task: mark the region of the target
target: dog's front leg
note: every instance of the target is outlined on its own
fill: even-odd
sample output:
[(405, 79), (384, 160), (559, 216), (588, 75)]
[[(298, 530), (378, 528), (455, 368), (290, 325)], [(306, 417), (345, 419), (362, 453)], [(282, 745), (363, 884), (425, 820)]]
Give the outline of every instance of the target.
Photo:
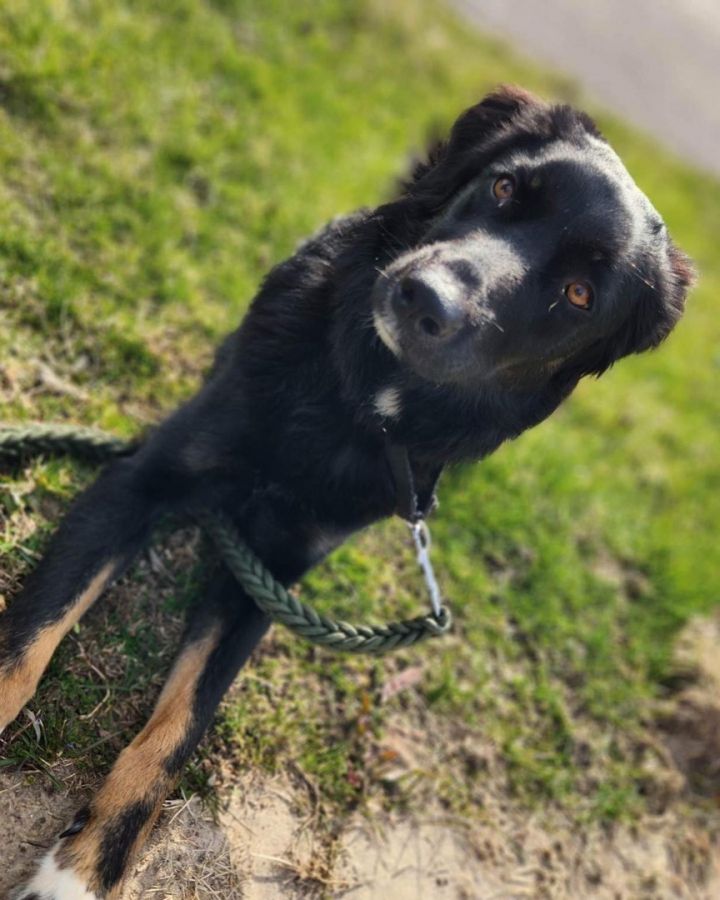
[(180, 651), (148, 723), (121, 755), (98, 794), (78, 815), (43, 861), (35, 877), (18, 895), (19, 900), (93, 900), (119, 897), (130, 861), (147, 836), (179, 774), (211, 720), (223, 694), (270, 624), (268, 620), (223, 568), (211, 587), (210, 595), (192, 615)]
[(98, 479), (75, 503), (53, 538), (41, 563), (28, 579), (23, 590), (0, 618), (0, 730), (12, 721), (34, 692), (41, 676), (59, 642), (97, 598), (108, 584), (127, 564), (146, 539), (153, 520), (153, 503), (137, 488), (138, 466), (136, 460), (132, 457), (112, 463)]
[[(209, 387), (173, 415), (132, 455), (113, 462), (75, 502), (52, 539), (40, 564), (27, 580), (23, 590), (0, 618), (0, 731), (13, 719), (33, 694), (41, 676), (59, 642), (108, 585), (128, 565), (147, 540), (160, 516), (173, 511), (189, 512), (215, 503), (231, 483), (234, 497), (241, 497), (249, 482), (249, 470), (242, 457), (242, 434), (227, 436), (218, 423), (218, 401)], [(225, 465), (225, 456), (231, 460), (232, 466)]]

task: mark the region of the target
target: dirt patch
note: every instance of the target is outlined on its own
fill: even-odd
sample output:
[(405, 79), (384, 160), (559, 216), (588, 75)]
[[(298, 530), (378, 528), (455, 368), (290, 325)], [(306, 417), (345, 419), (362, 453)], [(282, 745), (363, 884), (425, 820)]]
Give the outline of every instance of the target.
[[(500, 753), (493, 744), (455, 722), (450, 733), (425, 710), (389, 715), (378, 747), (370, 746), (365, 763), (373, 780), (385, 785), (386, 794), (370, 792), (364, 815), (327, 809), (318, 793), (297, 768), (272, 778), (259, 772), (243, 772), (213, 756), (213, 770), (220, 779), (215, 815), (195, 797), (171, 799), (126, 889), (129, 900), (152, 897), (158, 900), (259, 900), (337, 897), (346, 900), (424, 900), (513, 900), (519, 898), (626, 900), (714, 900), (720, 895), (720, 824), (718, 814), (720, 742), (720, 615), (691, 623), (678, 642), (675, 689), (659, 709), (657, 729), (647, 731), (658, 771), (648, 773), (647, 783), (658, 795), (655, 811), (631, 825), (581, 827), (559, 811), (545, 808), (530, 814), (511, 799)], [(4, 826), (4, 864), (0, 873), (0, 897), (5, 897), (29, 872), (92, 789), (94, 778), (64, 759), (50, 768), (58, 789), (40, 772), (0, 771), (0, 820)], [(457, 760), (481, 775), (467, 815), (452, 815), (436, 800), (430, 771), (460, 778)], [(410, 670), (392, 686), (398, 690), (417, 674)]]
[[(552, 814), (523, 815), (500, 799), (485, 810), (484, 821), (452, 819), (436, 808), (421, 816), (377, 814), (368, 819), (356, 813), (340, 824), (332, 836), (308, 811), (307, 792), (289, 778), (246, 776), (221, 794), (221, 811), (216, 821), (197, 798), (170, 800), (149, 847), (140, 859), (126, 893), (129, 900), (151, 897), (161, 900), (268, 900), (272, 898), (335, 897), (347, 900), (425, 900), (481, 900), (523, 898), (622, 900), (713, 900), (720, 892), (720, 848), (701, 827), (689, 826), (680, 814), (671, 813), (607, 832), (597, 826), (582, 831)], [(0, 776), (0, 820), (5, 824), (5, 866), (0, 874), (0, 896), (5, 897), (29, 871), (82, 800), (8, 774)]]
[(36, 858), (52, 845), (56, 836), (66, 825), (74, 813), (76, 804), (73, 798), (53, 790), (20, 774), (0, 775), (0, 821), (3, 825), (4, 843), (3, 864), (0, 868), (0, 897), (7, 898), (11, 890), (23, 881), (31, 872)]
[(658, 720), (664, 741), (678, 770), (682, 773), (690, 790), (719, 803), (720, 794), (720, 611), (712, 616), (696, 618), (688, 624), (679, 637), (676, 648), (674, 677), (680, 684), (679, 689), (661, 709)]
[(373, 822), (357, 819), (347, 827), (342, 837), (342, 852), (338, 868), (340, 877), (348, 883), (347, 887), (339, 890), (336, 896), (353, 900), (374, 900), (391, 896), (395, 900), (452, 900), (456, 898), (501, 897), (507, 886), (494, 870), (477, 856), (456, 823), (449, 823), (439, 816), (424, 819), (395, 817)]
[(242, 875), (242, 897), (246, 900), (273, 900), (278, 897), (296, 898), (319, 893), (333, 885), (330, 863), (330, 848), (313, 815), (308, 812), (305, 793), (286, 779), (248, 776), (235, 785), (226, 800), (219, 818), (219, 826), (228, 839), (232, 859)]
[(187, 801), (180, 799), (168, 802), (152, 840), (140, 859), (126, 888), (125, 897), (129, 900), (140, 900), (150, 897), (160, 900), (238, 900), (243, 897), (243, 874), (235, 865), (227, 836), (215, 824), (211, 815), (197, 798), (191, 798)]
[(720, 694), (711, 695), (704, 687), (686, 689), (675, 702), (671, 711), (660, 719), (660, 723), (665, 733), (665, 741), (671, 753), (676, 766), (684, 775), (690, 787), (694, 792), (717, 800), (720, 796)]

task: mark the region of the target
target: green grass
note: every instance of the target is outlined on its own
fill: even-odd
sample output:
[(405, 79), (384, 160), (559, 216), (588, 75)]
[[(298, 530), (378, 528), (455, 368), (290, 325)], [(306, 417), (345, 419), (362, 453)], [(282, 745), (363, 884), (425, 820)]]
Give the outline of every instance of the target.
[[(194, 389), (219, 337), (237, 324), (263, 272), (329, 216), (385, 198), (411, 150), (498, 81), (518, 81), (548, 96), (575, 99), (573, 85), (524, 63), (423, 0), (388, 3), (335, 0), (293, 4), (252, 0), (141, 2), (7, 0), (0, 11), (0, 396), (3, 418), (83, 421), (126, 434), (159, 417)], [(557, 802), (577, 815), (615, 818), (643, 808), (642, 737), (666, 678), (673, 638), (688, 617), (708, 611), (720, 595), (717, 523), (720, 519), (720, 466), (717, 444), (720, 323), (713, 303), (720, 284), (715, 245), (720, 228), (720, 183), (671, 158), (627, 127), (601, 114), (600, 122), (680, 244), (697, 259), (702, 276), (681, 326), (660, 352), (624, 362), (597, 383), (586, 383), (558, 414), (484, 463), (446, 476), (434, 530), (438, 568), (457, 617), (456, 637), (388, 663), (333, 659), (277, 632), (225, 707), (210, 750), (273, 769), (295, 761), (330, 801), (351, 806), (377, 788), (370, 759), (388, 721), (428, 707), (437, 733), (483, 735), (500, 748), (510, 788), (522, 803)], [(66, 643), (38, 698), (47, 725), (41, 748), (27, 729), (13, 759), (34, 753), (46, 768), (67, 755), (100, 769), (140, 720), (158, 665), (172, 650), (110, 606)], [(403, 615), (424, 602), (402, 526), (390, 522), (346, 546), (307, 580), (306, 596), (319, 606), (354, 618)], [(60, 463), (37, 464), (21, 476), (1, 477), (0, 534), (5, 564), (0, 591), (10, 594), (86, 473)], [(104, 639), (128, 662), (109, 684), (114, 700), (86, 723), (69, 722), (76, 712), (94, 710), (98, 691), (71, 642), (85, 637), (100, 655)], [(452, 806), (469, 809), (483, 772), (467, 773), (449, 752), (430, 778)], [(426, 660), (422, 684), (380, 707), (377, 692), (387, 673)], [(182, 600), (196, 583), (187, 567), (152, 610), (175, 633)], [(152, 595), (140, 572), (131, 591)], [(137, 699), (119, 713), (123, 691)]]

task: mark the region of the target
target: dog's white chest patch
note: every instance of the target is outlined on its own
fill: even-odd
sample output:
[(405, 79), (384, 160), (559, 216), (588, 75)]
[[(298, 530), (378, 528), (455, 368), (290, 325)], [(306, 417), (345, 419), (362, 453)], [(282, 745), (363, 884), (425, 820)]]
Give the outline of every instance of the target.
[(44, 900), (101, 900), (96, 894), (87, 890), (76, 875), (69, 869), (60, 869), (55, 860), (54, 853), (57, 846), (44, 857), (40, 866), (32, 880), (15, 896), (20, 900), (26, 897), (37, 896)]
[(379, 415), (386, 418), (396, 418), (400, 415), (402, 408), (402, 401), (401, 394), (398, 388), (391, 386), (380, 389), (377, 393), (374, 402), (374, 406)]

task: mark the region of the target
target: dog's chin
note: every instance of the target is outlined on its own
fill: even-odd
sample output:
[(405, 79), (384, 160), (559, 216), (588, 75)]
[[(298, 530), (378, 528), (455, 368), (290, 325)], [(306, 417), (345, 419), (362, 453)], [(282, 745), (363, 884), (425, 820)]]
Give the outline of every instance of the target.
[(435, 348), (407, 340), (391, 313), (384, 313), (376, 308), (373, 314), (373, 322), (376, 333), (383, 344), (396, 359), (401, 367), (423, 380), (439, 385), (471, 386), (484, 379), (491, 380), (492, 370), (482, 371), (478, 366), (477, 359), (468, 360), (468, 347), (457, 348), (453, 350), (447, 347)]

